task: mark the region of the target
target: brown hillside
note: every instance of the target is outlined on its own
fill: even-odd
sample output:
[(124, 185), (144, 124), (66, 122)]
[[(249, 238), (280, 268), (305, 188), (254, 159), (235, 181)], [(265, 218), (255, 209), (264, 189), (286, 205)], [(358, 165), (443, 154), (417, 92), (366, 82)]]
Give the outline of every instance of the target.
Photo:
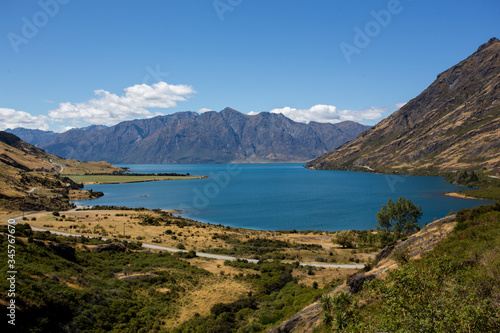
[(119, 172), (123, 170), (104, 162), (94, 162), (84, 163), (73, 160), (66, 160), (47, 153), (41, 149), (25, 142), (13, 134), (0, 131), (0, 209), (7, 209), (12, 211), (21, 210), (68, 209), (70, 206), (68, 202), (70, 192), (75, 190), (79, 187), (64, 175), (69, 174), (104, 173)]
[(365, 170), (370, 168), (382, 172), (413, 171), (424, 172), (428, 170), (449, 171), (467, 168), (491, 168), (500, 166), (500, 40), (492, 38), (468, 58), (437, 76), (436, 80), (423, 92), (400, 109), (371, 129), (339, 148), (308, 163), (307, 167), (313, 169), (334, 169)]

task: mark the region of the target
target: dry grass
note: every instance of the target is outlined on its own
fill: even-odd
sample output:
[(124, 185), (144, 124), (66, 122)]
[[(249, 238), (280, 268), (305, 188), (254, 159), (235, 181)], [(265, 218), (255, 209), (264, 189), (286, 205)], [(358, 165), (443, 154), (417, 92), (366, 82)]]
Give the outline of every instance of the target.
[[(123, 238), (124, 232), (127, 240), (154, 244), (174, 248), (181, 244), (188, 250), (193, 249), (199, 252), (206, 249), (233, 248), (233, 245), (215, 235), (225, 235), (240, 241), (248, 241), (249, 239), (262, 238), (286, 241), (293, 244), (317, 244), (321, 245), (323, 249), (305, 250), (300, 250), (300, 261), (313, 263), (318, 262), (341, 263), (351, 263), (356, 259), (361, 263), (368, 262), (374, 258), (375, 252), (364, 253), (362, 249), (343, 249), (332, 244), (330, 234), (325, 232), (295, 233), (288, 233), (229, 228), (222, 226), (199, 223), (182, 227), (172, 224), (164, 226), (141, 225), (141, 215), (151, 215), (155, 217), (159, 216), (156, 212), (150, 211), (139, 212), (132, 210), (86, 210), (84, 211), (60, 212), (64, 217), (56, 217), (49, 213), (38, 215), (35, 221), (28, 221), (32, 226), (52, 230), (80, 234), (97, 237), (114, 238)], [(280, 250), (289, 254), (294, 258), (298, 257), (299, 251), (296, 247)], [(175, 222), (176, 216), (169, 219)]]
[(298, 278), (299, 283), (303, 284), (307, 286), (313, 286), (314, 282), (316, 282), (319, 288), (323, 288), (328, 285), (334, 280), (339, 279), (345, 279), (349, 276), (359, 271), (360, 270), (355, 269), (335, 268), (319, 268), (315, 270), (313, 275), (308, 275), (307, 271), (301, 270), (294, 270), (292, 274), (294, 278)]
[(251, 285), (244, 282), (234, 280), (231, 277), (220, 276), (212, 276), (204, 280), (200, 283), (198, 288), (191, 290), (183, 297), (178, 300), (181, 309), (175, 319), (166, 320), (165, 329), (171, 329), (177, 326), (183, 322), (190, 319), (197, 313), (203, 316), (208, 315), (212, 306), (218, 303), (228, 303), (233, 302), (252, 291)]
[(234, 276), (243, 273), (244, 275), (251, 274), (260, 274), (260, 272), (254, 270), (248, 269), (242, 269), (229, 266), (224, 266), (224, 260), (218, 260), (206, 258), (198, 257), (188, 260), (192, 265), (205, 270), (213, 274), (220, 274), (222, 273), (227, 276)]

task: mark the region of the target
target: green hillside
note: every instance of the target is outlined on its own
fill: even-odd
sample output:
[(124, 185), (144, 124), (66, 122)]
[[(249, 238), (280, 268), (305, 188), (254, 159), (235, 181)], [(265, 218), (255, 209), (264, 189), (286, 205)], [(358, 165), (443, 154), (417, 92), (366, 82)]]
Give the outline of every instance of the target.
[[(452, 233), (432, 250), (428, 252), (420, 259), (407, 261), (408, 256), (400, 251), (394, 254), (400, 267), (391, 271), (386, 278), (376, 278), (370, 282), (365, 282), (363, 290), (359, 293), (352, 296), (345, 294), (334, 296), (323, 303), (331, 321), (315, 331), (322, 332), (340, 331), (347, 332), (499, 332), (500, 328), (500, 204), (461, 210), (456, 216), (457, 224)], [(324, 304), (336, 304), (329, 308)], [(343, 305), (338, 304), (342, 299)]]

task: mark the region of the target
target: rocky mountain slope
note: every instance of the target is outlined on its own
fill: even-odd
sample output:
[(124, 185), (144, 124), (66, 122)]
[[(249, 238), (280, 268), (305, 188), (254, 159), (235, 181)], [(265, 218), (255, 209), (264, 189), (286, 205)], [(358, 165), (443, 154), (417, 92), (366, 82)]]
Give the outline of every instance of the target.
[(468, 58), (437, 76), (436, 80), (423, 92), (400, 109), (371, 129), (363, 133), (357, 138), (339, 148), (308, 163), (307, 167), (313, 169), (328, 169), (373, 170), (381, 172), (406, 172), (449, 171), (468, 168), (491, 168), (500, 166), (500, 40), (492, 38)]
[(310, 160), (335, 148), (354, 138), (370, 127), (349, 121), (336, 124), (329, 124), (313, 122), (306, 124), (295, 122), (281, 114), (263, 112), (256, 115), (246, 115), (227, 107), (220, 112), (208, 112), (201, 114), (193, 112), (180, 112), (170, 115), (124, 122), (111, 127), (97, 126), (70, 130), (61, 134), (34, 130), (18, 129), (9, 131), (51, 153), (62, 157), (90, 161), (107, 161), (111, 163), (208, 163), (305, 161)]

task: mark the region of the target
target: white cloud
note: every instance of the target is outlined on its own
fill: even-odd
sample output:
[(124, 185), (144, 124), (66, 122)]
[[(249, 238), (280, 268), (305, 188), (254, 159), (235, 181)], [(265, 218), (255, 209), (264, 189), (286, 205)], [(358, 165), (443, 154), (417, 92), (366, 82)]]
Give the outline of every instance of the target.
[(12, 129), (19, 127), (30, 129), (48, 130), (49, 127), (46, 121), (48, 117), (44, 116), (34, 116), (26, 112), (22, 111), (17, 111), (13, 109), (5, 108), (0, 108), (0, 130), (4, 130), (9, 128)]
[(213, 111), (212, 109), (208, 108), (200, 108), (198, 111), (198, 113), (201, 113), (199, 114), (211, 111)]
[(62, 125), (64, 126), (60, 126), (58, 131), (55, 132), (65, 132), (77, 127), (73, 126), (67, 125)]
[(354, 121), (360, 123), (371, 122), (382, 119), (384, 117), (384, 113), (391, 111), (394, 107), (369, 107), (359, 111), (353, 110), (338, 110), (334, 105), (325, 105), (317, 104), (308, 109), (300, 109), (288, 107), (274, 109), (269, 112), (274, 113), (281, 113), (291, 119), (298, 122), (307, 123), (311, 121), (326, 123), (336, 123), (344, 121)]
[(394, 105), (399, 109), (403, 107), (403, 106), (407, 104), (408, 103), (398, 103)]
[(104, 90), (95, 90), (96, 98), (91, 99), (87, 102), (73, 104), (69, 102), (60, 103), (59, 108), (49, 111), (49, 117), (57, 121), (69, 119), (80, 119), (90, 124), (113, 125), (126, 120), (151, 117), (162, 113), (152, 113), (146, 108), (170, 108), (177, 107), (177, 101), (186, 101), (190, 96), (196, 92), (191, 86), (185, 85), (171, 85), (164, 82), (159, 82), (152, 85), (140, 84), (125, 88), (125, 94), (121, 96), (116, 95)]

